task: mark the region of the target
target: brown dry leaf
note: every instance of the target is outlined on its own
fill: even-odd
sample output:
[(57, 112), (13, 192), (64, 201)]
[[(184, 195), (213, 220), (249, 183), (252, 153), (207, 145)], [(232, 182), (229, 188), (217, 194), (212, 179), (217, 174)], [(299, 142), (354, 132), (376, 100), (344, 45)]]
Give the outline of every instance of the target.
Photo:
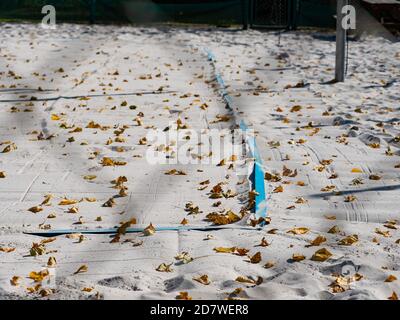
[(269, 246), (269, 244), (265, 237), (264, 236), (261, 240), (260, 244), (257, 246), (265, 247)]
[(301, 262), (299, 261), (305, 260), (306, 257), (304, 255), (295, 253), (295, 254), (292, 255), (292, 260), (296, 262)]
[(236, 246), (235, 253), (233, 254), (240, 256), (246, 256), (247, 254), (250, 250), (249, 250), (245, 248), (237, 248)]
[(62, 205), (62, 206), (75, 204), (78, 203), (78, 200), (64, 198), (64, 199), (61, 200), (58, 205)]
[(88, 292), (88, 293), (92, 292), (94, 288), (90, 287), (85, 287), (81, 290), (84, 292)]
[(374, 174), (373, 174), (369, 176), (369, 179), (372, 180), (377, 181), (381, 180), (381, 176)]
[(210, 279), (209, 281), (208, 275), (204, 275), (197, 277), (193, 278), (193, 280), (198, 282), (204, 285), (209, 285), (210, 283)]
[(336, 216), (332, 215), (324, 215), (324, 217), (328, 220), (336, 220)]
[(349, 246), (357, 242), (358, 242), (358, 235), (352, 235), (348, 236), (342, 239), (337, 243), (340, 245), (344, 245)]
[(392, 282), (397, 280), (397, 277), (393, 275), (389, 275), (386, 279), (385, 282)]
[(184, 226), (188, 224), (190, 222), (185, 218), (179, 223)]
[(187, 293), (189, 292), (180, 292), (179, 295), (176, 296), (176, 299), (179, 300), (192, 300), (192, 297)]
[(400, 300), (398, 298), (398, 294), (397, 296), (396, 292), (393, 291), (392, 295), (389, 297), (388, 296), (388, 300)]
[(247, 277), (243, 276), (238, 276), (235, 280), (236, 282), (245, 283), (252, 284), (252, 285), (256, 284), (256, 281)]
[(323, 248), (318, 250), (317, 250), (312, 257), (311, 260), (316, 261), (323, 262), (330, 258), (332, 255), (327, 249)]
[(36, 272), (34, 271), (30, 272), (28, 277), (36, 282), (40, 282), (44, 280), (44, 278), (45, 278), (49, 275), (49, 271), (46, 269), (44, 270), (40, 270), (42, 271)]
[(80, 266), (77, 270), (77, 271), (74, 272), (74, 274), (84, 273), (88, 271), (88, 267), (85, 265)]
[(323, 236), (320, 235), (315, 238), (315, 239), (310, 242), (310, 243), (311, 244), (306, 247), (314, 246), (318, 246), (327, 241), (327, 239)]
[(234, 253), (236, 251), (236, 247), (217, 247), (212, 250), (216, 251), (218, 253)]
[(340, 231), (339, 227), (335, 225), (336, 226), (334, 226), (328, 230), (328, 233), (333, 234), (341, 233), (340, 232)]
[(349, 196), (346, 196), (344, 201), (347, 202), (352, 202), (356, 200), (357, 199), (356, 197), (352, 195), (347, 195)]
[(37, 213), (43, 211), (43, 208), (40, 206), (35, 206), (30, 208), (27, 210), (33, 213)]
[(257, 253), (253, 255), (250, 259), (250, 261), (252, 264), (256, 264), (260, 262), (261, 262), (262, 258), (261, 254), (262, 253), (258, 252)]
[(186, 175), (186, 173), (182, 171), (174, 169), (172, 169), (170, 170), (166, 172), (165, 171), (165, 175)]
[(0, 171), (0, 178), (6, 178), (6, 175), (4, 171)]
[(13, 276), (10, 281), (11, 285), (14, 286), (18, 286), (20, 284), (21, 278), (22, 277), (17, 276)]
[(57, 262), (56, 263), (56, 258), (54, 257), (49, 257), (47, 264), (48, 267), (52, 267), (56, 266)]
[(167, 264), (163, 263), (159, 265), (156, 269), (156, 271), (163, 272), (171, 272), (173, 271), (171, 267), (172, 266), (172, 262), (171, 264)]
[(46, 253), (46, 249), (44, 245), (43, 244), (33, 243), (31, 248), (30, 250), (30, 254), (31, 256), (35, 256), (42, 255)]
[(241, 217), (240, 217), (233, 212), (231, 211), (229, 211), (225, 214), (211, 213), (206, 216), (207, 220), (212, 222), (216, 225), (224, 225), (231, 224), (237, 222), (241, 220)]
[(263, 267), (267, 269), (271, 268), (275, 266), (275, 262), (271, 261), (268, 261)]
[(74, 206), (72, 208), (71, 206), (68, 210), (68, 213), (72, 213), (75, 214), (79, 212), (79, 208)]
[(288, 231), (287, 232), (287, 233), (291, 233), (297, 235), (305, 234), (309, 232), (311, 230), (305, 227), (297, 227), (292, 229)]
[(116, 204), (114, 199), (113, 197), (109, 199), (101, 206), (104, 207), (112, 207)]
[(281, 185), (277, 187), (273, 190), (273, 193), (282, 193), (284, 190), (282, 185)]
[(376, 228), (375, 231), (376, 233), (385, 237), (391, 237), (390, 232), (388, 231), (383, 231), (378, 228)]
[(0, 252), (9, 253), (15, 251), (15, 248), (11, 247), (0, 247)]
[(155, 227), (154, 227), (151, 222), (150, 225), (145, 228), (144, 231), (144, 235), (149, 236), (154, 235), (156, 231)]

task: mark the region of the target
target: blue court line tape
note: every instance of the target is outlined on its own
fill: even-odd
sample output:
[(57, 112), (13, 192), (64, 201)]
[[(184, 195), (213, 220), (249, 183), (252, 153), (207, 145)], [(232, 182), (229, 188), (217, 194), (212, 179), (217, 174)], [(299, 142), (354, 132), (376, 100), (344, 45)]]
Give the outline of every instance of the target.
[[(45, 237), (53, 237), (62, 235), (75, 234), (94, 234), (92, 235), (101, 234), (117, 234), (118, 228), (114, 228), (104, 229), (98, 228), (100, 229), (69, 229), (51, 230), (43, 232), (24, 232), (24, 234)], [(262, 229), (257, 227), (243, 226), (239, 226), (232, 225), (228, 226), (177, 226), (173, 227), (169, 226), (163, 227), (155, 227), (156, 231), (204, 231), (227, 230), (260, 230)], [(140, 233), (144, 232), (145, 228), (127, 228), (126, 231), (127, 234), (132, 233)]]
[[(255, 200), (255, 214), (257, 218), (264, 218), (267, 216), (266, 197), (267, 193), (266, 192), (264, 177), (265, 175), (262, 164), (263, 164), (261, 156), (257, 146), (255, 137), (250, 135), (246, 135), (246, 142), (250, 150), (251, 156), (255, 159), (254, 164), (253, 172), (250, 177), (254, 188), (257, 193)], [(216, 71), (216, 80), (218, 83), (220, 88), (219, 89), (221, 95), (228, 106), (233, 112), (234, 110), (232, 106), (233, 102), (232, 98), (226, 90), (226, 86), (224, 81), (221, 75), (217, 70), (216, 65), (216, 57), (209, 49), (205, 48), (204, 50), (206, 53), (209, 61), (211, 61)], [(241, 131), (249, 131), (249, 129), (245, 122), (241, 119), (240, 125)]]

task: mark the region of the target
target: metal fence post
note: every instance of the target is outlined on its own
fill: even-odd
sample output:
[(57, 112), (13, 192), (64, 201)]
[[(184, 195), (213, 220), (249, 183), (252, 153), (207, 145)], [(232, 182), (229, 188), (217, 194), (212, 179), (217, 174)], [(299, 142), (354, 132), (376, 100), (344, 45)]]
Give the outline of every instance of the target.
[(90, 24), (94, 24), (95, 23), (96, 13), (96, 0), (90, 0)]
[(347, 31), (342, 27), (342, 22), (344, 15), (342, 12), (342, 8), (346, 5), (346, 0), (337, 0), (337, 14), (336, 29), (337, 27), (336, 34), (336, 57), (335, 78), (336, 82), (343, 82), (345, 79), (345, 62), (346, 50), (345, 52), (346, 44), (346, 37)]
[(249, 0), (242, 0), (242, 8), (243, 26), (243, 30), (248, 30), (249, 26)]

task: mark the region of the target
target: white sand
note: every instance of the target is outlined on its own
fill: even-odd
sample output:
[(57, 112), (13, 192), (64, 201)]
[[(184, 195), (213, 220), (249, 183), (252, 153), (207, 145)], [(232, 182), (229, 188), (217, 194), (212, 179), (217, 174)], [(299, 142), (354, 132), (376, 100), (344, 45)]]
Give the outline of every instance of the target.
[[(173, 299), (183, 290), (195, 299), (224, 299), (228, 297), (259, 299), (387, 299), (394, 292), (400, 293), (399, 281), (385, 282), (389, 275), (399, 278), (399, 231), (395, 225), (388, 225), (385, 221), (399, 219), (399, 150), (400, 46), (379, 38), (364, 39), (350, 44), (349, 78), (345, 84), (320, 84), (332, 79), (335, 43), (312, 37), (312, 33), (287, 33), (282, 35), (279, 48), (277, 33), (221, 31), (198, 29), (163, 29), (62, 25), (52, 32), (30, 25), (2, 25), (0, 31), (0, 134), (1, 150), (12, 142), (18, 149), (0, 155), (0, 169), (7, 177), (0, 179), (0, 248), (16, 248), (11, 253), (0, 252), (0, 295), (1, 299), (38, 298), (40, 290), (29, 294), (26, 288), (36, 285), (28, 278), (30, 271), (40, 271), (52, 255), (57, 259), (55, 289), (46, 299), (104, 298), (109, 299)], [(203, 51), (204, 46), (215, 52), (218, 66), (234, 100), (236, 115), (257, 131), (257, 141), (267, 172), (282, 175), (283, 166), (299, 171), (296, 177), (284, 177), (278, 182), (267, 181), (269, 189), (268, 210), (272, 222), (262, 230), (177, 231), (163, 231), (147, 237), (137, 234), (124, 235), (119, 243), (111, 243), (108, 235), (87, 235), (82, 242), (61, 236), (46, 245), (46, 253), (35, 257), (28, 255), (33, 242), (40, 242), (41, 238), (25, 235), (23, 231), (35, 231), (49, 223), (52, 229), (81, 228), (110, 228), (135, 217), (139, 226), (147, 226), (151, 222), (157, 226), (178, 225), (185, 217), (191, 225), (211, 225), (203, 220), (206, 214), (215, 210), (206, 190), (197, 190), (201, 181), (210, 179), (210, 187), (224, 180), (232, 190), (240, 192), (249, 187), (236, 185), (241, 178), (226, 166), (204, 165), (148, 165), (144, 156), (148, 146), (137, 144), (151, 126), (163, 129), (179, 117), (192, 129), (234, 127), (234, 120), (213, 124), (217, 114), (229, 114), (215, 86), (213, 70)], [(117, 192), (109, 181), (123, 175), (127, 177), (128, 196), (115, 199), (116, 205), (110, 208), (100, 206)], [(261, 251), (262, 262), (253, 264), (248, 262), (249, 257), (212, 251), (216, 247), (236, 247), (249, 249), (249, 256)], [(79, 213), (67, 213), (70, 206), (58, 206), (63, 196), (72, 199), (95, 197), (97, 202), (78, 202)], [(221, 208), (237, 211), (244, 205), (240, 196), (222, 200)], [(324, 262), (310, 261), (314, 251), (327, 248), (333, 255)], [(108, 138), (115, 138), (114, 129), (129, 125), (122, 135), (127, 141), (105, 145)], [(104, 167), (99, 163), (104, 156), (128, 163), (124, 166)], [(41, 203), (49, 192), (55, 197), (37, 214), (27, 210)], [(202, 213), (188, 216), (184, 209), (189, 200), (199, 206)], [(194, 261), (182, 265), (173, 258), (181, 252), (188, 252)], [(261, 284), (248, 284), (235, 281), (240, 276), (264, 279)], [(349, 246), (339, 245), (338, 241), (355, 233), (359, 241)], [(321, 246), (305, 247), (319, 234), (327, 239)], [(310, 231), (300, 236), (286, 232), (295, 227), (307, 227)], [(105, 130), (84, 128), (91, 121), (112, 127)], [(155, 271), (161, 263), (173, 263), (171, 273)], [(168, 176), (163, 173), (173, 168), (186, 171), (185, 176)], [(330, 286), (337, 276), (348, 271), (350, 275), (341, 279), (336, 291)], [(201, 284), (192, 278), (208, 274), (210, 285)], [(143, 111), (143, 126), (136, 126), (133, 119)], [(137, 96), (137, 92), (157, 91), (163, 85), (163, 93)], [(295, 252), (307, 258), (299, 263), (290, 260)], [(51, 140), (36, 140), (40, 130), (46, 136), (56, 134)], [(9, 283), (13, 276), (22, 277), (16, 287)], [(336, 234), (326, 233), (335, 224), (341, 231)], [(82, 264), (87, 266), (87, 272), (73, 274)], [(65, 129), (58, 127), (64, 121), (76, 127)], [(87, 174), (98, 176), (92, 182), (82, 179)], [(301, 82), (307, 85), (302, 88), (284, 88)], [(257, 247), (264, 236), (270, 246)], [(325, 193), (320, 189), (332, 184), (335, 188)], [(302, 106), (300, 111), (289, 112), (294, 105)], [(345, 196), (355, 196), (354, 201), (345, 202)], [(230, 294), (237, 288), (244, 289), (238, 295)], [(381, 180), (369, 180), (371, 174), (379, 176)], [(284, 192), (272, 193), (281, 184)], [(275, 263), (270, 269), (262, 267), (268, 262)], [(51, 114), (60, 116), (62, 120), (51, 120)], [(80, 126), (83, 132), (68, 133)], [(142, 80), (141, 76), (150, 74), (152, 79)], [(208, 104), (206, 111), (199, 107), (203, 102)], [(123, 146), (126, 152), (118, 152), (116, 146)], [(45, 278), (43, 288), (52, 287)], [(82, 215), (83, 225), (75, 224)], [(376, 228), (389, 234), (376, 234)], [(91, 292), (82, 291), (84, 287), (93, 288)], [(355, 281), (355, 272), (363, 276)], [(277, 229), (275, 235), (267, 232), (272, 229)], [(34, 95), (39, 101), (28, 101)], [(66, 142), (73, 135), (75, 142)], [(54, 213), (56, 218), (45, 218)], [(205, 241), (208, 234), (214, 237)]]

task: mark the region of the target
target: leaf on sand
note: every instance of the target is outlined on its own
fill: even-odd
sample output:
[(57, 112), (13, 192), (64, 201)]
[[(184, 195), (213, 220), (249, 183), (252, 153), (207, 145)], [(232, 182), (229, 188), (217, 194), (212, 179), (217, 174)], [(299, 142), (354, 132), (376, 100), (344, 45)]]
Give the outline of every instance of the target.
[(49, 275), (49, 271), (46, 269), (42, 270), (38, 272), (33, 271), (31, 272), (30, 272), (28, 277), (36, 282), (40, 282), (44, 280), (44, 278), (45, 278)]
[(320, 235), (315, 238), (315, 239), (310, 242), (310, 245), (306, 246), (309, 247), (314, 246), (318, 246), (327, 241), (327, 239), (323, 236)]
[(74, 272), (74, 274), (84, 273), (88, 271), (88, 267), (85, 265), (80, 266), (77, 270), (77, 271)]
[(385, 237), (391, 237), (390, 232), (388, 231), (383, 231), (378, 228), (376, 228), (375, 231), (376, 233)]
[(354, 168), (350, 171), (353, 173), (362, 173), (363, 171), (361, 169), (357, 168)]
[(192, 298), (189, 294), (188, 292), (180, 292), (179, 295), (176, 296), (176, 299), (179, 300), (192, 300)]
[(273, 193), (282, 193), (284, 190), (282, 185), (281, 185), (277, 187), (273, 190)]
[(127, 230), (127, 228), (129, 228), (132, 224), (136, 224), (136, 220), (137, 219), (133, 218), (132, 219), (126, 222), (122, 223), (120, 227), (117, 230), (117, 234), (120, 235), (125, 235)]
[(340, 230), (338, 226), (335, 226), (331, 227), (328, 231), (328, 233), (332, 234), (336, 234), (340, 232)]
[(253, 279), (245, 276), (239, 276), (234, 280), (237, 282), (243, 283), (247, 283), (253, 285), (258, 285), (262, 283), (263, 281), (262, 277), (258, 277), (258, 279), (256, 280)]
[(204, 274), (206, 275), (203, 275), (198, 277), (194, 277), (193, 280), (198, 282), (204, 285), (209, 285), (210, 283), (210, 279), (209, 281), (208, 275)]
[(170, 170), (166, 172), (165, 171), (165, 175), (185, 175), (187, 174), (183, 171), (174, 169), (172, 169)]
[(90, 181), (95, 179), (98, 177), (95, 175), (85, 175), (83, 178), (86, 180)]
[(56, 263), (56, 258), (54, 257), (49, 257), (47, 264), (48, 267), (52, 267), (56, 266), (57, 262)]
[(146, 236), (150, 236), (155, 234), (156, 230), (154, 226), (153, 226), (151, 222), (149, 226), (148, 226), (144, 229), (144, 233)]
[(330, 258), (333, 255), (327, 249), (323, 248), (318, 250), (317, 250), (312, 257), (311, 260), (321, 262), (323, 262)]
[(261, 262), (262, 258), (261, 254), (262, 253), (258, 252), (257, 253), (253, 255), (250, 259), (250, 261), (252, 264), (256, 264), (260, 262)]
[(352, 235), (348, 236), (342, 239), (337, 243), (340, 245), (344, 245), (349, 246), (357, 242), (358, 242), (358, 235)]
[(15, 251), (15, 248), (11, 247), (0, 247), (0, 252), (9, 253)]
[(30, 208), (27, 210), (33, 213), (37, 213), (43, 211), (43, 208), (40, 206), (35, 206)]
[(185, 218), (179, 223), (184, 226), (188, 224), (190, 222)]
[(234, 253), (236, 249), (236, 247), (217, 247), (212, 250), (216, 251), (218, 253)]
[(388, 300), (400, 300), (398, 298), (398, 294), (397, 296), (396, 292), (393, 291), (392, 295), (389, 297), (388, 296)]
[(181, 253), (176, 256), (175, 257), (176, 260), (180, 261), (185, 264), (189, 263), (193, 261), (193, 259), (189, 254), (188, 252), (183, 252)]
[(291, 233), (297, 235), (305, 234), (309, 232), (310, 230), (308, 228), (304, 227), (297, 227), (292, 229), (288, 231), (287, 232), (287, 233)]
[(275, 266), (275, 262), (271, 261), (268, 261), (263, 267), (267, 269), (271, 268)]
[(13, 276), (10, 281), (11, 285), (14, 286), (18, 286), (20, 284), (21, 278), (22, 277), (17, 276)]
[(156, 271), (163, 272), (171, 272), (173, 271), (171, 267), (172, 266), (172, 262), (171, 264), (167, 264), (163, 263), (159, 265), (156, 269)]
[(70, 205), (78, 203), (78, 200), (64, 198), (64, 199), (61, 200), (58, 205), (62, 205), (62, 206), (66, 205)]
[(397, 280), (397, 277), (393, 275), (389, 275), (385, 280), (385, 282), (392, 282)]
[(306, 257), (304, 255), (300, 254), (293, 254), (292, 256), (292, 260), (296, 262), (301, 262), (299, 261), (305, 260)]

